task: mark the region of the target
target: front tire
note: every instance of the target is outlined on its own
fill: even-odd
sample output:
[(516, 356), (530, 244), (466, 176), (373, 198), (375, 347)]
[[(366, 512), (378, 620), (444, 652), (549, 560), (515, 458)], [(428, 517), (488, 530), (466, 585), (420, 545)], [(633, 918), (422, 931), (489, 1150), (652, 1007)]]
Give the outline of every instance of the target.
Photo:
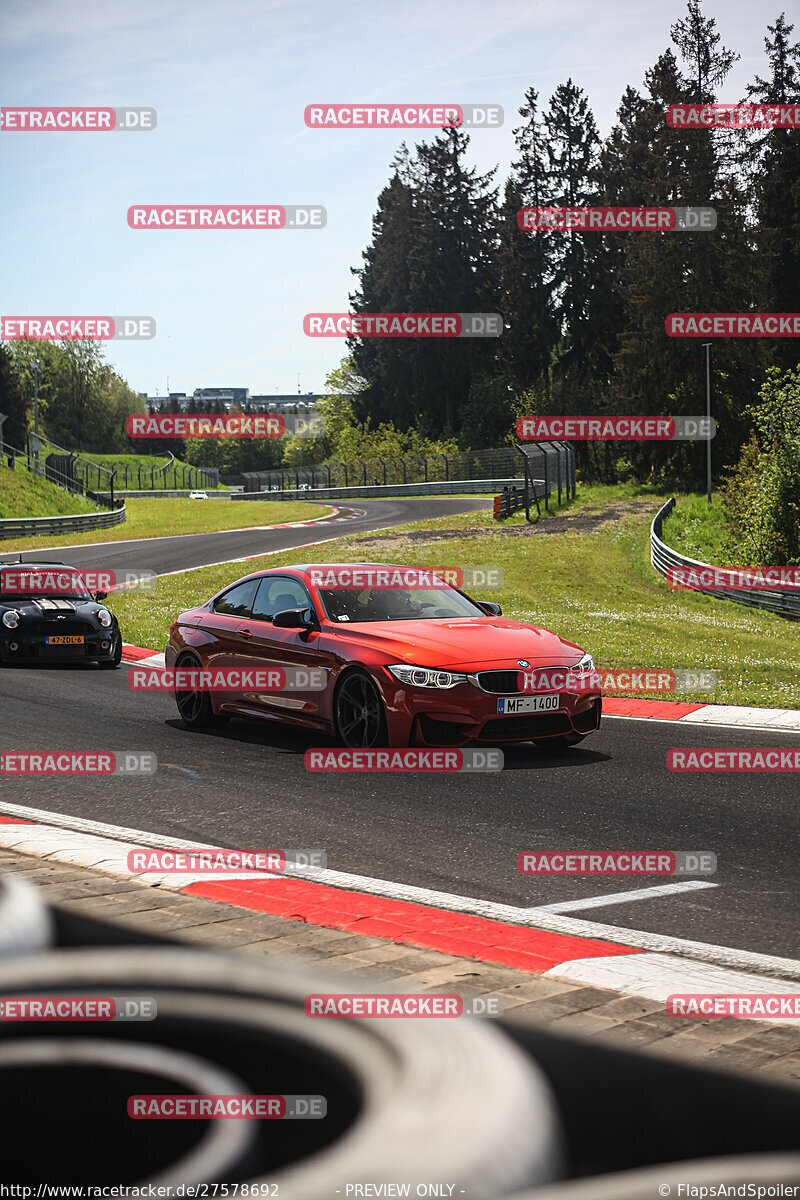
[(337, 738), (343, 746), (354, 749), (362, 749), (386, 745), (388, 740), (385, 711), (378, 687), (366, 672), (359, 670), (350, 670), (343, 676), (337, 688), (334, 700), (334, 716)]
[(122, 635), (118, 633), (113, 656), (112, 659), (100, 660), (99, 666), (104, 669), (115, 669), (121, 664), (123, 645)]

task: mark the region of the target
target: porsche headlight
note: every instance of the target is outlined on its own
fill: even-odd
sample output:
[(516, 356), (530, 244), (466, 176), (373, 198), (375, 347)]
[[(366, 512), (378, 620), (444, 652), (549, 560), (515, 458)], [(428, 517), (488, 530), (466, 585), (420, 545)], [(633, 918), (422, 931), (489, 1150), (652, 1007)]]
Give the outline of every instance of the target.
[(447, 689), (468, 682), (468, 675), (461, 673), (457, 673), (404, 664), (393, 664), (386, 668), (395, 679), (402, 683), (418, 687), (440, 689)]
[(4, 611), (2, 619), (4, 626), (10, 629), (16, 629), (19, 624), (19, 613), (15, 610), (9, 610), (5, 612)]
[(109, 611), (101, 607), (97, 612), (97, 618), (101, 626), (108, 627), (112, 624), (112, 617)]

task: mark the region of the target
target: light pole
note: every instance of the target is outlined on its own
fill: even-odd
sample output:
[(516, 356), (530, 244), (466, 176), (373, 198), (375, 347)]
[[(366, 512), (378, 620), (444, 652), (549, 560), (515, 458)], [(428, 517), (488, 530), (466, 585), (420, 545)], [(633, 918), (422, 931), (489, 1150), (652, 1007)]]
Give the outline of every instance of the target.
[(38, 477), (39, 471), (39, 435), (38, 412), (38, 387), (39, 359), (33, 361), (35, 381), (35, 417), (34, 440), (34, 475)]
[(707, 449), (706, 456), (707, 478), (707, 499), (709, 505), (712, 501), (711, 488), (712, 490), (711, 471), (711, 393), (710, 370), (710, 351), (711, 343), (703, 343), (706, 353), (706, 406), (707, 428)]

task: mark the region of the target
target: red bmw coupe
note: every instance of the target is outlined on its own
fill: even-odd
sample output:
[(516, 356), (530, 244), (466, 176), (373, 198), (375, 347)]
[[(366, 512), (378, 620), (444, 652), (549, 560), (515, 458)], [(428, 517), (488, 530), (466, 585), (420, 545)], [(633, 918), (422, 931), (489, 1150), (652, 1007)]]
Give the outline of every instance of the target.
[[(234, 716), (269, 719), (336, 736), (345, 747), (454, 746), (530, 741), (570, 747), (599, 727), (602, 701), (599, 691), (556, 691), (529, 695), (519, 691), (519, 674), (526, 669), (567, 668), (579, 673), (594, 671), (593, 660), (581, 648), (538, 626), (504, 618), (497, 603), (481, 602), (415, 568), (362, 563), (301, 565), (257, 572), (238, 580), (198, 607), (182, 612), (171, 628), (165, 655), (167, 669), (179, 671), (174, 692), (180, 716), (188, 726), (210, 726)], [(295, 680), (292, 690), (259, 685), (255, 671)], [(222, 691), (210, 688), (200, 675), (219, 669), (223, 679), (242, 678)]]

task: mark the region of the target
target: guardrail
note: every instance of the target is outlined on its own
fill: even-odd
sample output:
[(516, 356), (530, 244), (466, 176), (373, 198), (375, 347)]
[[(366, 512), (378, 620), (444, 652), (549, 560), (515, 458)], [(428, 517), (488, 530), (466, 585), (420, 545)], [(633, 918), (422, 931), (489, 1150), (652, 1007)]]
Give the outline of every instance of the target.
[(504, 489), (502, 493), (495, 495), (493, 507), (493, 519), (499, 519), (507, 517), (526, 506), (526, 495), (524, 487), (520, 490), (515, 486), (510, 489)]
[(123, 502), (118, 508), (103, 512), (73, 515), (18, 519), (14, 518), (0, 519), (0, 540), (29, 535), (55, 535), (62, 533), (90, 531), (114, 526), (126, 520), (126, 508)]
[[(771, 612), (786, 619), (800, 620), (800, 595), (772, 590), (739, 588), (719, 590), (696, 589), (702, 594)], [(665, 576), (671, 567), (693, 568), (699, 571), (715, 569), (715, 565), (701, 562), (682, 555), (667, 545), (662, 538), (663, 522), (673, 510), (676, 500), (674, 496), (658, 511), (651, 524), (650, 540), (651, 552), (651, 563), (655, 570)]]
[(232, 501), (293, 499), (304, 500), (363, 498), (374, 497), (395, 497), (481, 493), (493, 493), (506, 486), (524, 487), (522, 478), (515, 479), (457, 480), (442, 482), (356, 486), (356, 487), (317, 488), (305, 490), (294, 488), (271, 492), (266, 491), (236, 493), (231, 496)]
[[(204, 491), (204, 487), (188, 490), (115, 490), (115, 498), (124, 499), (152, 498), (161, 500), (172, 498), (189, 498), (194, 491)], [(228, 490), (220, 491), (211, 489), (206, 492), (209, 499), (230, 499), (231, 494)], [(102, 502), (107, 502), (111, 496), (108, 492), (93, 493)]]

